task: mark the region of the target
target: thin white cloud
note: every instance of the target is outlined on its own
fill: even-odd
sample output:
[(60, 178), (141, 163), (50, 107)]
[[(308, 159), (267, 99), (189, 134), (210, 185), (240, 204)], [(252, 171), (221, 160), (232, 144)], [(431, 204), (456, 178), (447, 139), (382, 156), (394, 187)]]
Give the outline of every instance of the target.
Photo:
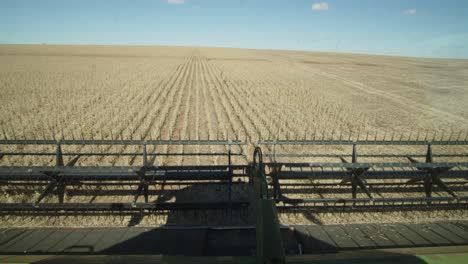
[(312, 10), (317, 11), (325, 11), (329, 9), (329, 7), (328, 3), (324, 2), (318, 2), (320, 3), (316, 3), (312, 4)]
[(405, 10), (404, 13), (404, 14), (409, 15), (413, 15), (417, 13), (417, 10), (415, 9), (407, 9), (409, 10)]
[(167, 3), (173, 5), (184, 4), (185, 2), (185, 0), (167, 0)]

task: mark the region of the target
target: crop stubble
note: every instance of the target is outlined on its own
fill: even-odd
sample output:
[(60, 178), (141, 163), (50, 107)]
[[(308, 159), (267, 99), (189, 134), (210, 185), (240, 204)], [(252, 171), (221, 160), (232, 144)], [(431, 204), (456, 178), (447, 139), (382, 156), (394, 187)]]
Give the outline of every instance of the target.
[[(314, 134), (381, 133), (425, 133), (429, 131), (444, 131), (445, 135), (463, 133), (468, 127), (468, 114), (464, 105), (468, 100), (468, 60), (425, 59), (329, 53), (178, 47), (35, 46), (2, 45), (0, 49), (0, 127), (7, 138), (91, 138), (194, 139), (239, 138), (253, 143), (262, 138), (310, 138)], [(158, 157), (153, 163), (164, 165), (199, 164), (218, 164), (226, 162), (224, 157), (183, 157)], [(114, 157), (81, 158), (80, 165), (141, 165), (141, 157)], [(2, 165), (36, 164), (51, 165), (54, 157), (22, 159), (5, 157), (0, 161)], [(156, 146), (147, 150), (161, 152), (194, 152), (202, 150), (195, 146)], [(313, 219), (325, 222), (339, 222), (348, 217), (324, 214)], [(249, 161), (252, 149), (250, 144), (243, 147), (244, 156), (234, 159), (235, 164)], [(313, 221), (304, 216), (294, 216), (294, 221), (289, 214), (283, 221), (290, 223)], [(108, 146), (100, 150), (132, 151), (131, 147)], [(210, 146), (202, 152), (226, 152), (226, 147)], [(443, 219), (464, 217), (464, 212), (456, 212), (452, 215), (438, 213)], [(402, 219), (413, 219), (420, 216), (397, 212), (391, 217), (405, 215)], [(277, 148), (282, 152), (296, 152), (299, 148)], [(364, 214), (350, 221), (367, 221)]]

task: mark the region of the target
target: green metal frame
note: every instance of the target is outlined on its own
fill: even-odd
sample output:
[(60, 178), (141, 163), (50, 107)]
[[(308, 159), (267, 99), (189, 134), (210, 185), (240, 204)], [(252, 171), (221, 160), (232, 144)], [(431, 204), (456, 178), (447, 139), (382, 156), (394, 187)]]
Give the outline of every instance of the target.
[(257, 263), (285, 263), (285, 254), (278, 221), (275, 201), (269, 197), (267, 181), (265, 175), (261, 148), (256, 147), (254, 153), (252, 171), (253, 175), (252, 176), (254, 183), (256, 194), (256, 240), (257, 244), (256, 255)]

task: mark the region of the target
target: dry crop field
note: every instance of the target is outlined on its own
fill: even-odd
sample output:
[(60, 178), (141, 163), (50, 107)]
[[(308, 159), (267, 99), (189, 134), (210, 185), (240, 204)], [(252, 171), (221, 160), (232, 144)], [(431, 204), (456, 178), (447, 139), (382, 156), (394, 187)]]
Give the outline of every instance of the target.
[(458, 133), (468, 128), (468, 114), (466, 106), (468, 99), (468, 60), (425, 59), (329, 53), (180, 47), (57, 46), (18, 46), (2, 45), (0, 49), (0, 132), (11, 138), (156, 138), (239, 138), (254, 142), (261, 138), (303, 137), (315, 133), (330, 133), (334, 130), (341, 132), (384, 133), (436, 132)]
[[(436, 130), (438, 137), (460, 135), (464, 139), (468, 126), (468, 60), (433, 59), (311, 52), (210, 48), (188, 47), (79, 46), (18, 45), (0, 45), (0, 138), (64, 139), (195, 139), (238, 138), (251, 143), (242, 149), (246, 155), (235, 161), (243, 164), (250, 160), (253, 144), (260, 139), (277, 138), (302, 138), (325, 134), (402, 134), (406, 136), (428, 133), (430, 138)], [(138, 161), (130, 157), (84, 158), (79, 162), (84, 165), (132, 165)], [(161, 157), (154, 162), (165, 165), (217, 163), (217, 158)], [(50, 165), (54, 157), (36, 160), (5, 157), (0, 160), (0, 165)], [(164, 147), (161, 151), (191, 151), (191, 146)], [(324, 222), (338, 222), (344, 219), (323, 215)], [(460, 212), (453, 217), (463, 217), (466, 213)], [(370, 216), (360, 215), (360, 220)]]

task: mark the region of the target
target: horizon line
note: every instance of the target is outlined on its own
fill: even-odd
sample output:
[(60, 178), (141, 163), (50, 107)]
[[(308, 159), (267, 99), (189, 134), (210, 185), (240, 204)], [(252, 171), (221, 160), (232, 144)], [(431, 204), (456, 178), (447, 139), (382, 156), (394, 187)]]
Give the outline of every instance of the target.
[(27, 42), (20, 43), (16, 43), (0, 42), (0, 46), (12, 45), (29, 46), (98, 46), (133, 47), (166, 47), (207, 48), (232, 49), (237, 49), (267, 51), (277, 51), (298, 52), (331, 53), (339, 54), (358, 55), (381, 56), (389, 57), (410, 58), (425, 59), (458, 60), (468, 60), (468, 57), (441, 57), (437, 56), (431, 57), (408, 55), (401, 55), (380, 53), (351, 51), (343, 51), (321, 50), (300, 49), (274, 48), (264, 48), (242, 47), (222, 46), (190, 45), (185, 45), (153, 44), (110, 44), (70, 43), (25, 43)]

